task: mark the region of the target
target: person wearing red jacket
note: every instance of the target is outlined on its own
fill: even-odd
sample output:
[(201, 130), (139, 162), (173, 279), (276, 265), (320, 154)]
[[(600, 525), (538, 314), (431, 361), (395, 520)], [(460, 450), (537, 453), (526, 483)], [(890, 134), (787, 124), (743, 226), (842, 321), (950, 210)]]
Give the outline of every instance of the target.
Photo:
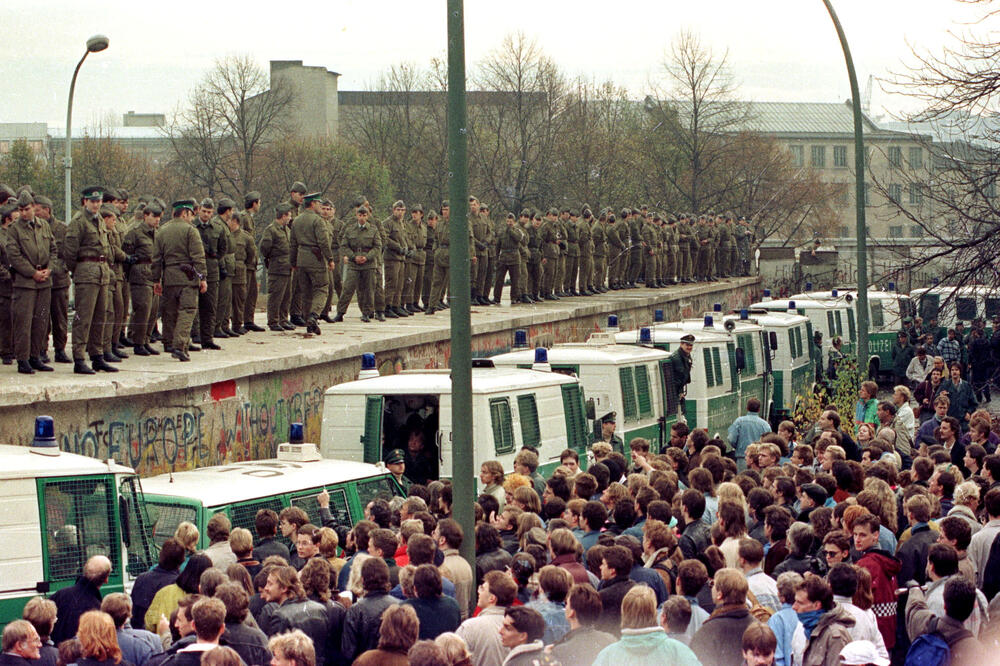
[(876, 515), (868, 514), (860, 517), (854, 522), (853, 533), (855, 548), (860, 554), (855, 564), (868, 570), (872, 579), (873, 611), (876, 617), (877, 625), (888, 651), (894, 647), (896, 640), (897, 608), (896, 590), (897, 586), (897, 575), (901, 567), (900, 561), (886, 551), (877, 549), (880, 527), (880, 520)]

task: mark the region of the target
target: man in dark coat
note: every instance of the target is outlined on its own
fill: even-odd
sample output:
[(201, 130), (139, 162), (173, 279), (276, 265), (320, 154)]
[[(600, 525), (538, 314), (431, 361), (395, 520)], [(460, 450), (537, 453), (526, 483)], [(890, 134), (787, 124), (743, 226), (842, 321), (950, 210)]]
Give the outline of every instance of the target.
[(681, 337), (679, 349), (672, 354), (669, 359), (672, 370), (675, 393), (681, 405), (680, 398), (685, 394), (687, 385), (691, 380), (692, 356), (693, 344), (695, 340), (693, 334), (688, 334)]
[(0, 666), (32, 666), (40, 663), (40, 651), (42, 642), (37, 632), (31, 623), (26, 620), (15, 620), (4, 627), (2, 638), (2, 654), (0, 654)]
[(741, 571), (731, 568), (724, 568), (715, 573), (712, 594), (715, 608), (709, 617), (695, 634), (690, 645), (702, 664), (711, 665), (738, 664), (742, 663), (741, 641), (735, 638), (742, 636), (747, 627), (756, 622), (746, 606), (746, 600), (749, 587), (746, 579)]
[(926, 568), (929, 548), (937, 541), (938, 533), (930, 529), (931, 511), (929, 499), (922, 495), (916, 495), (909, 498), (905, 504), (905, 510), (908, 521), (911, 526), (911, 537), (899, 546), (896, 554), (901, 563), (901, 567), (897, 579), (901, 581), (917, 580), (921, 585), (927, 582)]
[(106, 556), (99, 555), (90, 558), (85, 564), (82, 574), (73, 585), (57, 591), (51, 598), (58, 608), (58, 618), (52, 633), (51, 638), (56, 645), (76, 635), (80, 616), (88, 610), (100, 610), (101, 598), (100, 587), (106, 583), (112, 570), (112, 563)]
[(132, 589), (131, 596), (133, 607), (133, 617), (143, 619), (157, 591), (175, 582), (179, 574), (179, 570), (185, 559), (186, 552), (183, 546), (174, 538), (168, 538), (160, 549), (158, 565), (149, 571), (142, 573), (137, 577)]
[(599, 629), (615, 636), (620, 636), (621, 603), (626, 594), (636, 583), (629, 578), (633, 563), (633, 558), (631, 552), (623, 546), (615, 546), (608, 547), (603, 553), (600, 568), (602, 582), (600, 584), (599, 593), (603, 608)]

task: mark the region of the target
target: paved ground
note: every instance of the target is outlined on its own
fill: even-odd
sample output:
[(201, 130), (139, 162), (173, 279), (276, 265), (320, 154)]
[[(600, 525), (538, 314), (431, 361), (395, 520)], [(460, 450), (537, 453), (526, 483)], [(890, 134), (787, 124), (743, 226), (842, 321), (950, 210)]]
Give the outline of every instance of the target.
[[(16, 366), (0, 366), (0, 407), (49, 401), (110, 397), (207, 385), (213, 382), (261, 373), (282, 370), (360, 355), (362, 350), (379, 352), (447, 338), (450, 327), (450, 310), (430, 316), (419, 313), (413, 316), (381, 322), (361, 323), (356, 305), (352, 305), (344, 322), (337, 324), (321, 323), (322, 335), (314, 336), (303, 331), (251, 333), (236, 339), (217, 340), (224, 350), (191, 353), (191, 362), (181, 363), (167, 354), (151, 357), (132, 357), (117, 365), (121, 372), (86, 376), (73, 374), (72, 365), (54, 364), (55, 372), (27, 376), (16, 374)], [(615, 312), (619, 308), (653, 306), (666, 300), (680, 301), (683, 310), (685, 297), (707, 291), (728, 291), (734, 287), (752, 284), (756, 278), (739, 278), (704, 284), (680, 285), (664, 290), (638, 289), (610, 292), (599, 296), (570, 298), (531, 305), (473, 306), (471, 321), (474, 335), (514, 327), (526, 327), (584, 316)], [(257, 313), (256, 322), (265, 326), (265, 314)], [(163, 350), (158, 342), (153, 348)]]

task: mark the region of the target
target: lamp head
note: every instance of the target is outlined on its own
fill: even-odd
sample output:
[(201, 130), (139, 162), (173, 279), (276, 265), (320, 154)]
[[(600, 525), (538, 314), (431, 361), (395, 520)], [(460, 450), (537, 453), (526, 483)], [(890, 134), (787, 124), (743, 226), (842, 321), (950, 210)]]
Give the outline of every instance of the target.
[(103, 35), (95, 35), (87, 40), (86, 45), (88, 51), (93, 53), (102, 51), (108, 48), (109, 44), (109, 38)]

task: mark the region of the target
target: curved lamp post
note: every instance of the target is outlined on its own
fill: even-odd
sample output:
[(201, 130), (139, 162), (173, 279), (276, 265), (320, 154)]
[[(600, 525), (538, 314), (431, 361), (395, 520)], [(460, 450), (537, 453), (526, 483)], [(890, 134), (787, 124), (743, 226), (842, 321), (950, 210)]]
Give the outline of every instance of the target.
[(70, 222), (72, 207), (71, 201), (72, 193), (71, 175), (72, 167), (72, 132), (71, 128), (74, 93), (77, 76), (83, 63), (89, 54), (99, 52), (109, 48), (109, 38), (103, 35), (95, 35), (86, 41), (86, 50), (76, 67), (74, 71), (69, 92), (67, 111), (64, 166), (65, 172), (65, 222)]

